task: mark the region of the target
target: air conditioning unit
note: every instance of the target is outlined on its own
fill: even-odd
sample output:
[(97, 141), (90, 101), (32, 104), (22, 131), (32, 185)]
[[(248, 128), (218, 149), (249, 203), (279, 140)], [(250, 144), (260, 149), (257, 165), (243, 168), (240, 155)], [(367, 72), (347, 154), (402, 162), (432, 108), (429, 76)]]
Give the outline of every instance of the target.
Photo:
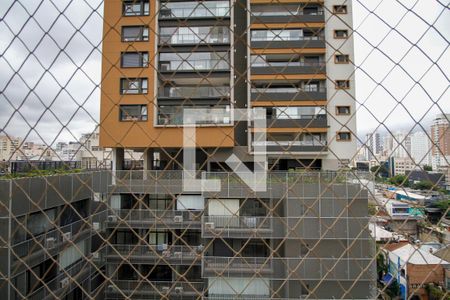
[(92, 225), (93, 230), (100, 230), (100, 223), (98, 222), (93, 222)]
[(159, 251), (163, 251), (168, 249), (168, 245), (166, 244), (159, 244), (156, 246), (156, 250)]
[(164, 294), (168, 294), (170, 290), (170, 287), (168, 286), (164, 286), (161, 288), (161, 292)]
[(183, 292), (183, 287), (175, 287), (175, 293), (178, 294), (182, 294)]
[(99, 193), (94, 193), (93, 196), (94, 200), (93, 198), (94, 202), (100, 202), (101, 200), (101, 194)]
[(45, 247), (49, 249), (51, 249), (55, 247), (56, 239), (52, 237), (48, 238), (45, 241)]
[(66, 232), (62, 234), (63, 240), (66, 241), (70, 241), (72, 237), (72, 233), (70, 232)]
[(115, 215), (109, 215), (107, 218), (108, 222), (117, 222), (117, 216)]
[(107, 289), (109, 292), (113, 292), (117, 290), (116, 289), (114, 285), (108, 285)]
[(95, 260), (99, 260), (100, 258), (100, 253), (98, 252), (94, 252), (90, 254), (92, 254), (92, 259)]
[(179, 216), (174, 216), (173, 220), (175, 223), (179, 223), (183, 222), (183, 216), (181, 215), (177, 215)]
[(211, 230), (215, 229), (215, 225), (214, 222), (205, 222), (204, 224), (204, 228), (210, 230)]
[(170, 250), (166, 250), (162, 251), (162, 256), (165, 257), (170, 257), (171, 255), (171, 254)]
[(60, 282), (60, 288), (63, 288), (69, 285), (69, 278), (63, 278)]
[(182, 252), (174, 252), (174, 257), (177, 258), (181, 258), (182, 256)]

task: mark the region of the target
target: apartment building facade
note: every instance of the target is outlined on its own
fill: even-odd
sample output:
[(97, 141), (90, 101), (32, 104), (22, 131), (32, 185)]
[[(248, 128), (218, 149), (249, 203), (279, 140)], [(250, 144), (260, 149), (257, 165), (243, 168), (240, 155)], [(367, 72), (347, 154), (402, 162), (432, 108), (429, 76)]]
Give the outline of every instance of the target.
[[(184, 1), (112, 0), (105, 3), (104, 26), (100, 146), (113, 148), (112, 178), (108, 186), (108, 215), (104, 228), (109, 241), (105, 251), (107, 283), (105, 289), (105, 299), (229, 299), (340, 298), (363, 299), (375, 297), (376, 290), (373, 248), (367, 226), (367, 191), (348, 174), (336, 171), (349, 164), (356, 152), (354, 82), (351, 4), (347, 1), (292, 1), (288, 0)], [(198, 177), (215, 180), (222, 188), (218, 191), (186, 192), (183, 188), (183, 109), (202, 109), (196, 117), (195, 166)], [(253, 191), (227, 166), (226, 161), (233, 153), (251, 170), (255, 148), (265, 145), (269, 171), (266, 191)], [(261, 141), (256, 138), (259, 129), (253, 123), (235, 119), (234, 110), (260, 108), (265, 109), (267, 140)], [(127, 149), (143, 152), (143, 170), (124, 170), (124, 154)], [(315, 173), (287, 172), (294, 169), (321, 170)]]
[(432, 165), (434, 170), (438, 170), (442, 169), (444, 170), (449, 167), (450, 155), (450, 114), (441, 114), (437, 115), (431, 127), (432, 151)]
[[(196, 137), (199, 159), (206, 161), (202, 167), (206, 170), (222, 169), (228, 155), (235, 154), (243, 161), (250, 162), (255, 145), (265, 145), (270, 169), (285, 170), (291, 168), (306, 168), (336, 170), (349, 164), (356, 154), (355, 86), (351, 4), (337, 1), (200, 1), (126, 1), (114, 0), (105, 5), (100, 142), (102, 147), (111, 147), (120, 160), (124, 149), (144, 150), (149, 160), (155, 160), (155, 150), (165, 168), (176, 169), (183, 143), (183, 109), (195, 108), (207, 111), (197, 122)], [(233, 109), (262, 108), (266, 110), (267, 126), (267, 141), (255, 141), (253, 123), (234, 120)]]

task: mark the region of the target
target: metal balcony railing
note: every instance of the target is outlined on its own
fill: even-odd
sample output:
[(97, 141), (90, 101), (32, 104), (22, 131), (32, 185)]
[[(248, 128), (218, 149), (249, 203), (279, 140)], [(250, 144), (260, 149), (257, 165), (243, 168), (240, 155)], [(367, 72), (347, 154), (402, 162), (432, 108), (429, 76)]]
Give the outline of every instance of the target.
[(163, 226), (177, 224), (187, 226), (191, 224), (200, 224), (202, 211), (190, 210), (162, 210), (140, 209), (111, 209), (106, 220), (106, 223), (115, 225), (122, 222), (134, 226), (140, 223), (143, 224), (155, 223)]
[(123, 258), (144, 260), (148, 259), (151, 260), (155, 260), (159, 259), (163, 261), (171, 261), (171, 263), (187, 264), (191, 264), (193, 260), (198, 259), (200, 263), (203, 247), (199, 246), (171, 245), (164, 244), (162, 245), (136, 245), (114, 244), (107, 247), (106, 252), (106, 256), (110, 258), (117, 257), (122, 259)]
[(202, 277), (252, 277), (255, 273), (267, 276), (272, 280), (284, 280), (289, 273), (289, 280), (320, 280), (324, 279), (329, 280), (371, 280), (372, 274), (376, 267), (372, 258), (311, 258), (307, 257), (293, 258), (244, 257), (222, 257), (208, 256), (203, 258), (202, 265)]
[(339, 216), (341, 211), (336, 211), (334, 216), (325, 217), (320, 215), (319, 212), (306, 212), (302, 215), (295, 217), (274, 217), (268, 216), (264, 217), (248, 216), (202, 216), (202, 237), (207, 238), (219, 237), (224, 238), (247, 238), (251, 237), (268, 238), (311, 239), (353, 239), (370, 240), (369, 230), (366, 226), (370, 218), (366, 217), (347, 217), (347, 215)]
[(109, 293), (119, 293), (119, 289), (123, 293), (127, 294), (134, 293), (154, 293), (160, 295), (197, 295), (203, 293), (204, 287), (204, 282), (193, 282), (171, 281), (159, 281), (137, 280), (113, 280), (107, 285), (106, 292)]

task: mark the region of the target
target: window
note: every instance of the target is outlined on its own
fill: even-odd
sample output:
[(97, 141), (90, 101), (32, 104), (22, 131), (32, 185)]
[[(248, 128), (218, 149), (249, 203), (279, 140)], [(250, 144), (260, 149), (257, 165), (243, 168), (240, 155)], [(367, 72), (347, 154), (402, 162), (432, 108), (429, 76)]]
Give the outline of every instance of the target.
[(148, 52), (123, 52), (121, 55), (121, 66), (122, 68), (143, 67), (148, 67), (148, 59), (149, 57)]
[(123, 16), (145, 16), (149, 15), (149, 0), (123, 0)]
[(162, 27), (159, 34), (160, 44), (189, 44), (208, 43), (213, 44), (228, 43), (230, 42), (229, 35), (229, 28), (224, 26), (195, 26), (190, 27)]
[(148, 83), (147, 78), (122, 78), (121, 81), (121, 94), (146, 94), (148, 90)]
[(350, 81), (348, 80), (336, 80), (335, 85), (337, 90), (338, 89), (349, 89), (350, 87)]
[(334, 38), (339, 39), (346, 39), (348, 36), (348, 30), (334, 30)]
[(126, 26), (122, 27), (122, 41), (125, 42), (129, 42), (148, 41), (149, 39), (149, 31), (148, 27), (144, 26)]
[(149, 233), (149, 244), (151, 245), (155, 245), (168, 244), (169, 240), (169, 233), (165, 231), (152, 231), (150, 232)]
[(350, 141), (351, 139), (351, 133), (349, 132), (338, 132), (337, 135), (336, 140), (339, 141)]
[(336, 114), (339, 115), (349, 115), (351, 112), (350, 106), (336, 106)]
[(348, 64), (349, 62), (349, 55), (348, 55), (338, 54), (340, 55), (335, 55), (335, 63), (338, 64)]
[(347, 6), (345, 5), (334, 5), (333, 8), (333, 13), (336, 14), (347, 14)]
[(145, 105), (120, 105), (120, 121), (147, 121), (148, 117), (147, 110), (147, 106)]

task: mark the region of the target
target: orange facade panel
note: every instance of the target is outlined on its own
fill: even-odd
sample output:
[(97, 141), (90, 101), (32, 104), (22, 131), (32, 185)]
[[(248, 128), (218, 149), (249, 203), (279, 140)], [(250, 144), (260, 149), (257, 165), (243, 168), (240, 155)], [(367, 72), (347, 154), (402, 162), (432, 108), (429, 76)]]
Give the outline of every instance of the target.
[[(151, 147), (182, 147), (183, 137), (183, 128), (168, 128), (154, 127), (156, 111), (156, 66), (157, 62), (156, 47), (157, 33), (156, 24), (156, 1), (150, 1), (150, 16), (134, 16), (126, 17), (122, 16), (122, 0), (108, 0), (108, 5), (105, 5), (104, 16), (102, 71), (100, 123), (100, 146), (106, 147), (142, 148)], [(199, 147), (234, 147), (234, 129), (230, 127), (208, 127), (197, 129), (197, 143)], [(147, 105), (148, 120), (123, 122), (119, 120), (119, 104), (143, 104)], [(149, 66), (142, 68), (120, 68), (121, 52), (131, 52), (144, 51), (149, 53)], [(147, 78), (148, 86), (147, 93), (136, 95), (120, 95), (120, 78)], [(149, 37), (148, 41), (142, 42), (121, 42), (121, 36), (122, 26), (135, 26), (144, 25), (149, 27), (148, 33)]]

